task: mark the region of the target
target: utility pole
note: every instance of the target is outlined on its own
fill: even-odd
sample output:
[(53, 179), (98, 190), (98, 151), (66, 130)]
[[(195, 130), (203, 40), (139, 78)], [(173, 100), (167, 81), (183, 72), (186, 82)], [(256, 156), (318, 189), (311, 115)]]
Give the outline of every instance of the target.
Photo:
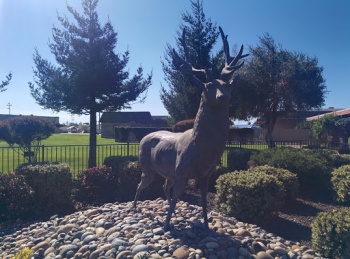
[(10, 104), (10, 102), (6, 105), (8, 106), (9, 114), (10, 116), (11, 113), (10, 112), (12, 104)]

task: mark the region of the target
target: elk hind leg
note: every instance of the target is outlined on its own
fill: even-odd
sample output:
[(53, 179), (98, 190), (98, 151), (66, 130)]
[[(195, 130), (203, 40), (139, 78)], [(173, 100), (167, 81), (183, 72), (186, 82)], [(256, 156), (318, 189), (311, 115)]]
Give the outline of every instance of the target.
[(185, 180), (176, 179), (174, 183), (173, 189), (173, 193), (172, 198), (170, 202), (170, 206), (169, 206), (165, 224), (164, 226), (164, 230), (168, 230), (170, 226), (170, 220), (173, 213), (175, 209), (176, 204), (178, 199), (182, 193), (184, 189), (185, 185)]
[(154, 178), (155, 172), (153, 171), (146, 171), (142, 173), (141, 180), (139, 184), (138, 185), (135, 196), (133, 204), (133, 207), (136, 208), (136, 205), (140, 194), (142, 190), (148, 187), (153, 180)]

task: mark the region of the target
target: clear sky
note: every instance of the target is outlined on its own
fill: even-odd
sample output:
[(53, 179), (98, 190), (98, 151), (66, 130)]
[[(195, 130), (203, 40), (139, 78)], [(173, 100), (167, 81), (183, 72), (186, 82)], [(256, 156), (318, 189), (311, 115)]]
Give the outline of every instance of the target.
[[(329, 92), (326, 96), (325, 107), (350, 108), (350, 0), (344, 0), (203, 0), (204, 11), (207, 17), (220, 26), (228, 36), (229, 44), (257, 45), (259, 36), (267, 32), (287, 50), (305, 53), (311, 57), (317, 57), (320, 65), (324, 67), (323, 75)], [(35, 47), (44, 58), (54, 60), (47, 45), (52, 36), (52, 26), (60, 26), (56, 14), (65, 15), (73, 21), (66, 7), (66, 2), (81, 12), (81, 0), (0, 0), (0, 80), (4, 80), (7, 73), (12, 72), (13, 78), (7, 91), (0, 93), (0, 114), (9, 114), (7, 103), (11, 104), (11, 114), (28, 114), (48, 116), (60, 116), (60, 123), (71, 122), (89, 122), (88, 116), (72, 116), (66, 113), (54, 113), (49, 110), (43, 110), (30, 95), (28, 82), (33, 80), (33, 55)], [(166, 43), (174, 44), (177, 30), (181, 21), (181, 11), (191, 11), (190, 0), (100, 0), (97, 10), (102, 25), (109, 19), (118, 33), (118, 41), (116, 52), (121, 53), (128, 49), (130, 53), (130, 60), (127, 66), (132, 76), (141, 63), (146, 73), (153, 71), (153, 85), (149, 88), (148, 95), (145, 103), (133, 105), (131, 111), (150, 111), (152, 115), (168, 115), (160, 99), (160, 85), (164, 83), (161, 65)], [(219, 40), (217, 48), (223, 44)]]

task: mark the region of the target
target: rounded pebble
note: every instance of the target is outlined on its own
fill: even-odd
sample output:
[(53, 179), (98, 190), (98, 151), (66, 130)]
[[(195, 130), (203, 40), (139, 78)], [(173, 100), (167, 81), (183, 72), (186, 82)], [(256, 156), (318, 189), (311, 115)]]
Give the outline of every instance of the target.
[(177, 203), (170, 231), (165, 232), (163, 226), (167, 213), (168, 203), (160, 198), (152, 201), (148, 200), (139, 202), (136, 209), (132, 209), (132, 202), (120, 203), (109, 203), (102, 206), (81, 211), (60, 218), (56, 215), (44, 222), (37, 222), (23, 228), (10, 231), (0, 237), (0, 258), (9, 259), (13, 257), (26, 246), (34, 250), (33, 258), (61, 259), (66, 258), (80, 259), (85, 258), (154, 258), (249, 258), (264, 259), (279, 258), (283, 259), (292, 258), (323, 258), (310, 248), (291, 241), (285, 240), (254, 225), (238, 221), (232, 217), (226, 217), (214, 211), (209, 213), (210, 230), (205, 230), (202, 222), (201, 207), (181, 201)]

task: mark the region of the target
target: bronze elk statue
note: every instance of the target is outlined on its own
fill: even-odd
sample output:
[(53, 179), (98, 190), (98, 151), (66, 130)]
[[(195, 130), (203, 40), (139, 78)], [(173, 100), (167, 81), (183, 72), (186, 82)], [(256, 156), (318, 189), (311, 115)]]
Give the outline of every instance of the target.
[[(195, 179), (198, 181), (201, 193), (201, 200), (203, 211), (204, 225), (208, 229), (207, 204), (208, 180), (210, 175), (220, 161), (229, 133), (229, 106), (231, 95), (231, 91), (236, 77), (235, 73), (244, 63), (241, 59), (247, 56), (248, 54), (243, 55), (243, 44), (236, 57), (231, 57), (229, 53), (229, 47), (227, 39), (222, 29), (219, 27), (224, 46), (225, 64), (222, 70), (219, 78), (215, 79), (210, 72), (203, 69), (198, 69), (193, 67), (189, 58), (189, 54), (185, 40), (185, 30), (179, 39), (185, 54), (185, 59), (181, 58), (174, 49), (173, 52), (173, 64), (175, 68), (185, 74), (191, 75), (195, 85), (203, 89), (199, 108), (195, 120), (193, 129), (190, 129), (182, 133), (175, 133), (167, 131), (160, 131), (151, 133), (147, 135), (141, 140), (139, 148), (139, 160), (142, 171), (141, 181), (138, 186), (132, 207), (136, 208), (138, 198), (142, 190), (151, 184), (154, 176), (157, 173), (166, 179), (163, 187), (169, 204), (169, 208), (164, 226), (164, 229), (169, 229), (171, 217), (176, 205), (177, 200), (183, 191), (188, 179)], [(170, 192), (171, 187), (173, 187), (172, 196)]]

